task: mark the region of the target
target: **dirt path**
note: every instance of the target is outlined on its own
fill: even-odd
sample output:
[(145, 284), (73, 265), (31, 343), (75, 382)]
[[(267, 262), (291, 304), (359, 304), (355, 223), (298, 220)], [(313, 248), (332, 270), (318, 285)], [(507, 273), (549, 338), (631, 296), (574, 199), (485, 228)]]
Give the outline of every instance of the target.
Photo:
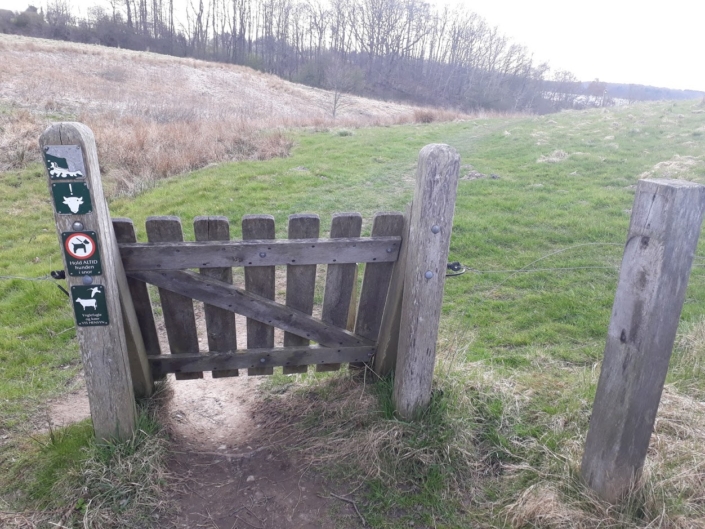
[[(172, 455), (167, 465), (177, 484), (172, 496), (177, 508), (173, 519), (164, 521), (160, 526), (166, 528), (251, 529), (306, 529), (329, 528), (351, 529), (363, 526), (353, 505), (330, 494), (344, 495), (346, 491), (326, 482), (292, 451), (287, 449), (287, 441), (266, 425), (266, 407), (258, 406), (262, 417), (255, 414), (253, 404), (264, 397), (258, 388), (266, 377), (249, 377), (243, 369), (238, 377), (213, 379), (209, 373), (204, 373), (204, 379), (177, 381), (169, 375), (170, 396), (163, 405), (162, 420), (172, 439)], [(90, 416), (86, 391), (83, 385), (79, 389), (49, 403), (49, 411), (55, 426), (70, 424)], [(200, 349), (207, 350), (206, 328), (202, 303), (194, 303)], [(237, 344), (246, 344), (245, 318), (236, 314)], [(157, 325), (162, 351), (169, 351), (163, 320), (157, 318)], [(274, 342), (280, 346), (284, 335), (277, 328)], [(270, 406), (277, 406), (277, 400), (272, 400)]]
[[(342, 496), (345, 491), (326, 481), (293, 453), (286, 450), (286, 442), (262, 424), (252, 410), (252, 404), (260, 397), (258, 388), (262, 377), (248, 377), (244, 372), (238, 377), (213, 380), (207, 372), (202, 380), (170, 381), (173, 393), (164, 408), (165, 422), (171, 433), (173, 456), (167, 465), (179, 484), (173, 494), (177, 510), (173, 519), (164, 521), (160, 526), (165, 528), (270, 529), (356, 528), (363, 526), (352, 505), (332, 496), (331, 492)], [(56, 425), (64, 425), (86, 418), (89, 414), (86, 389), (80, 389), (50, 403), (48, 407)]]
[(167, 406), (174, 442), (174, 456), (170, 462), (170, 471), (184, 483), (176, 497), (178, 513), (173, 523), (176, 527), (207, 527), (227, 529), (249, 528), (272, 529), (308, 529), (337, 526), (330, 512), (336, 508), (340, 511), (337, 527), (356, 516), (350, 505), (330, 496), (330, 490), (323, 481), (292, 453), (285, 452), (283, 443), (273, 441), (274, 434), (262, 425), (249, 408), (257, 397), (257, 387), (262, 379), (243, 376), (225, 379), (212, 379), (206, 374), (203, 380), (180, 381), (173, 384), (174, 394)]

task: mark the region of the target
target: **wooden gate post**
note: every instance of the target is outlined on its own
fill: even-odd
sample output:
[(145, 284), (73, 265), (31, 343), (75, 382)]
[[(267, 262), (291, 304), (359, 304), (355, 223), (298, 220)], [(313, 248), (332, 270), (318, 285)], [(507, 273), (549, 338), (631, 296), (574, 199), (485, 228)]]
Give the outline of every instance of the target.
[(403, 419), (412, 419), (430, 402), (438, 331), (458, 180), (460, 158), (457, 152), (447, 145), (433, 144), (425, 147), (420, 151), (409, 229), (406, 252), (407, 260), (405, 275), (396, 372), (395, 376), (393, 398), (397, 412)]
[[(61, 245), (82, 358), (91, 413), (95, 435), (100, 439), (126, 439), (132, 435), (136, 421), (136, 410), (124, 320), (130, 326), (130, 317), (123, 319), (119, 289), (120, 275), (126, 291), (127, 285), (102, 187), (96, 147), (93, 133), (81, 123), (57, 123), (50, 126), (41, 136), (39, 141), (48, 175), (48, 184), (53, 203), (58, 237)], [(142, 393), (151, 393), (151, 380), (145, 357), (143, 362), (137, 361), (133, 369), (141, 370)], [(144, 346), (139, 329), (131, 328), (130, 345), (144, 352)], [(134, 316), (134, 310), (128, 291), (124, 308)]]
[(617, 502), (640, 477), (665, 380), (705, 209), (705, 186), (678, 180), (649, 179), (638, 183), (607, 339), (601, 371), (582, 462), (582, 477), (604, 500)]

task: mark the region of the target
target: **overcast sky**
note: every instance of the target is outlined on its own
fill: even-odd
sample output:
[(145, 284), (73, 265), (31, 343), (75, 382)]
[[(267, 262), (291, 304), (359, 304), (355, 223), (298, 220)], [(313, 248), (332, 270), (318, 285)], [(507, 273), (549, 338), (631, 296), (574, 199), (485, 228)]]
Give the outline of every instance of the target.
[[(601, 81), (643, 84), (673, 88), (705, 91), (705, 0), (672, 0), (652, 3), (647, 0), (591, 0), (580, 2), (569, 0), (475, 0), (468, 2), (450, 0), (459, 4), (463, 4), (484, 17), (490, 24), (499, 26), (502, 32), (529, 49), (538, 61), (547, 61), (554, 69), (565, 69), (573, 72), (581, 80), (590, 81), (598, 77)], [(0, 8), (22, 10), (27, 6), (27, 0), (0, 0)], [(85, 13), (86, 8), (99, 2), (107, 5), (106, 0), (70, 0), (71, 5)], [(41, 0), (34, 3), (44, 5), (47, 1)]]

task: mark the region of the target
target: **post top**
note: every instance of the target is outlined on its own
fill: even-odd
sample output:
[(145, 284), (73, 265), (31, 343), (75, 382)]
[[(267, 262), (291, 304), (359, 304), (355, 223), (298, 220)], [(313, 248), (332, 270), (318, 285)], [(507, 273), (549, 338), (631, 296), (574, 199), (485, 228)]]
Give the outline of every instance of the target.
[(698, 183), (685, 180), (678, 179), (658, 178), (646, 178), (639, 180), (646, 182), (654, 184), (660, 186), (665, 186), (675, 188), (691, 188), (704, 187)]

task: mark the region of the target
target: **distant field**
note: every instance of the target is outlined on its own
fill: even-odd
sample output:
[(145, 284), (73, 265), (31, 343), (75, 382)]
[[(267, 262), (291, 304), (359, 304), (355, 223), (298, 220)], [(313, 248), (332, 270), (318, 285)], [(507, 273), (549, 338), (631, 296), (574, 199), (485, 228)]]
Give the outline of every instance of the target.
[[(401, 210), (411, 197), (417, 153), (423, 145), (434, 142), (449, 143), (461, 152), (462, 164), (450, 256), (469, 268), (463, 276), (447, 279), (441, 328), (440, 355), (433, 407), (419, 425), (399, 423), (389, 411), (389, 386), (349, 384), (346, 373), (325, 377), (302, 377), (282, 400), (274, 427), (289, 428), (301, 453), (349, 479), (360, 478), (359, 506), (372, 527), (701, 527), (705, 521), (703, 474), (705, 461), (705, 380), (701, 360), (705, 343), (705, 242), (698, 249), (669, 376), (641, 487), (619, 507), (604, 505), (583, 488), (577, 477), (637, 179), (644, 177), (682, 178), (705, 184), (705, 108), (695, 102), (648, 104), (535, 117), (479, 119), (450, 123), (412, 124), (341, 131), (336, 128), (290, 132), (290, 157), (220, 164), (162, 181), (139, 195), (111, 199), (111, 214), (133, 218), (143, 241), (145, 217), (156, 214), (181, 216), (187, 239), (192, 239), (192, 217), (205, 214), (229, 216), (234, 237), (239, 237), (239, 219), (246, 213), (274, 214), (279, 236), (284, 236), (287, 215), (302, 212), (319, 212), (326, 230), (335, 211), (361, 211), (367, 232), (375, 210)], [(80, 369), (69, 307), (64, 296), (52, 283), (2, 279), (0, 283), (0, 433), (11, 439), (0, 447), (0, 468), (11, 468), (24, 427), (51, 395), (60, 394)], [(0, 175), (1, 276), (38, 277), (61, 265), (43, 171), (35, 163), (26, 168), (7, 171)], [(305, 432), (291, 422), (303, 412)], [(271, 388), (291, 382), (276, 376)]]
[(210, 163), (248, 159), (264, 159), (287, 155), (291, 146), (286, 130), (297, 127), (353, 127), (407, 123), (419, 120), (450, 120), (459, 117), (458, 113), (373, 100), (343, 94), (333, 119), (333, 93), (296, 84), (244, 67), (112, 48), (7, 35), (0, 35), (0, 123), (3, 133), (0, 137), (0, 170), (19, 168), (39, 158), (35, 139), (51, 121), (80, 121), (89, 125), (96, 135), (109, 195), (140, 193), (159, 179), (203, 167)]

